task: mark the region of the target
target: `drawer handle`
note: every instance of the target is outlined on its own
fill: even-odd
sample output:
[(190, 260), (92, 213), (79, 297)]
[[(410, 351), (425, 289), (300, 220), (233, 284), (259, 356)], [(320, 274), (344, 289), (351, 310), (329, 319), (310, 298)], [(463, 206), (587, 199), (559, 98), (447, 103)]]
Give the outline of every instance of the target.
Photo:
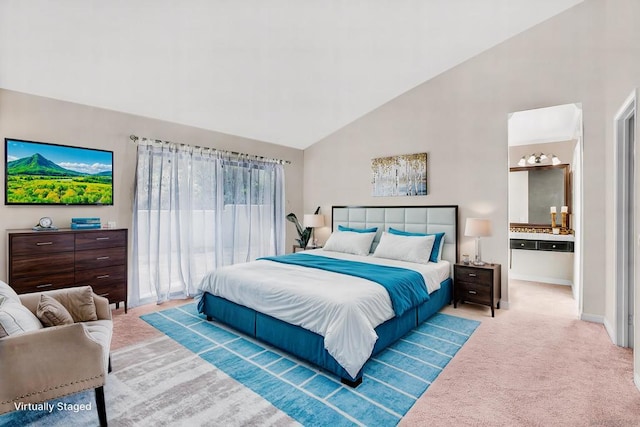
[(104, 293), (98, 295), (104, 297), (105, 297), (109, 295), (108, 291), (107, 293)]
[(51, 283), (47, 283), (49, 284), (45, 284), (37, 285), (36, 288), (44, 288), (51, 287), (54, 285)]
[(97, 237), (96, 240), (108, 240), (111, 238), (107, 237)]
[(476, 277), (478, 276), (474, 273), (469, 273), (469, 277)]
[(469, 294), (473, 294), (474, 295), (478, 293), (474, 290), (469, 290), (468, 292)]
[(38, 246), (51, 245), (54, 243), (50, 241), (48, 242), (37, 242), (36, 245)]
[(108, 278), (111, 276), (107, 274), (106, 275), (102, 275), (95, 277), (98, 279), (103, 279)]
[(106, 260), (110, 258), (109, 256), (100, 256), (102, 257), (97, 257), (96, 260)]
[(521, 243), (521, 246), (523, 247), (526, 245), (523, 243)]
[(552, 248), (556, 248), (556, 247), (555, 243), (553, 246), (552, 244)]

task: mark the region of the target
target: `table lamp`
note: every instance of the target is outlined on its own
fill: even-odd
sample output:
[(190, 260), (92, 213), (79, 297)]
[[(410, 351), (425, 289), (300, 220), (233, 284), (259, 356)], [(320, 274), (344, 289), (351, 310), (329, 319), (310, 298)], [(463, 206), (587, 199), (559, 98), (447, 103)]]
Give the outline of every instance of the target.
[(467, 218), (465, 226), (465, 236), (475, 237), (475, 261), (472, 263), (475, 265), (482, 265), (486, 264), (482, 261), (480, 250), (480, 237), (485, 237), (491, 235), (491, 222), (489, 219), (475, 218)]
[[(313, 229), (324, 226), (324, 215), (320, 214), (305, 214), (303, 219), (303, 223), (305, 228), (309, 228), (309, 227)], [(317, 248), (317, 239), (316, 241), (314, 230), (312, 230), (312, 246)]]

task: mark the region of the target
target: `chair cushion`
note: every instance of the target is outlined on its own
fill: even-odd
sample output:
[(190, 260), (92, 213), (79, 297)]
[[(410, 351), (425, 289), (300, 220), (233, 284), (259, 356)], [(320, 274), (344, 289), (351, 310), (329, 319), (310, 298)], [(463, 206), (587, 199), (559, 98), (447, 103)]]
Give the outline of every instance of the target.
[(98, 319), (96, 312), (95, 304), (93, 298), (93, 292), (91, 286), (84, 286), (78, 287), (57, 290), (50, 295), (61, 303), (70, 314), (74, 322), (94, 321)]
[(5, 296), (5, 300), (0, 306), (0, 339), (12, 335), (42, 329), (42, 325), (36, 316), (28, 309), (18, 302), (8, 301)]
[(15, 302), (20, 303), (20, 300), (18, 295), (9, 285), (2, 281), (0, 281), (0, 296), (4, 296), (7, 300), (10, 300)]
[(68, 324), (73, 324), (74, 320), (68, 310), (59, 302), (55, 299), (43, 293), (40, 297), (40, 301), (36, 310), (36, 315), (45, 327), (56, 326)]

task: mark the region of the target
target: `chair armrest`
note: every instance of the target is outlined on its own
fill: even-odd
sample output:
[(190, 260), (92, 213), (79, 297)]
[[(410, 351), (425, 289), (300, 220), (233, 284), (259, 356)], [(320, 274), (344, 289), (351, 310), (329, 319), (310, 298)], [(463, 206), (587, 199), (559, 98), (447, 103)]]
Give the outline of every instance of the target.
[(75, 324), (53, 327), (6, 337), (0, 340), (0, 402), (0, 413), (12, 410), (13, 402), (37, 402), (104, 385), (106, 376), (102, 346), (91, 338), (82, 322)]
[(93, 297), (96, 308), (96, 313), (99, 320), (112, 320), (112, 314), (108, 299), (104, 297), (98, 295), (94, 293)]

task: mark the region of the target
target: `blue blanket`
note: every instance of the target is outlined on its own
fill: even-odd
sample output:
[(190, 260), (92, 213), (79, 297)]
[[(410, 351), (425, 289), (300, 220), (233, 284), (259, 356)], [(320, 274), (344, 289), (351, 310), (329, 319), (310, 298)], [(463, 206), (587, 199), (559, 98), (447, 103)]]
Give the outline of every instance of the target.
[(380, 284), (388, 291), (394, 312), (398, 317), (408, 310), (428, 300), (429, 296), (423, 276), (415, 271), (398, 267), (384, 266), (360, 262), (343, 260), (326, 257), (299, 253), (279, 256), (258, 258), (260, 259), (324, 270), (363, 278)]

